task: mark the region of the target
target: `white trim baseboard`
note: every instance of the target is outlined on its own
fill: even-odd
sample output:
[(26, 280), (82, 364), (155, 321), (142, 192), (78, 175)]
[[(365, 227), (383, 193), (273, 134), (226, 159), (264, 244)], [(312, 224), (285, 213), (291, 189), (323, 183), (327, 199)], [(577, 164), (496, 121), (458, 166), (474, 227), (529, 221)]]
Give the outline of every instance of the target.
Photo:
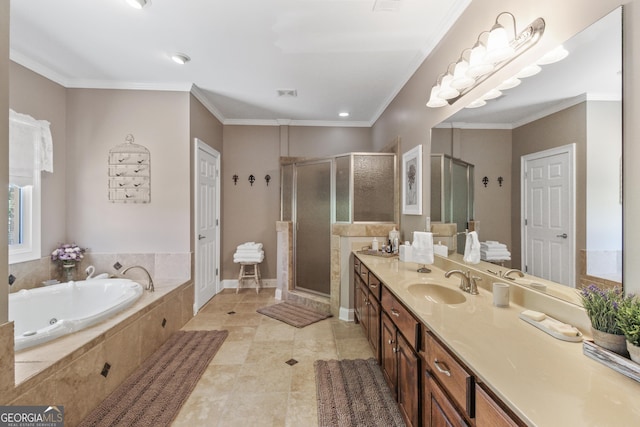
[(339, 319), (344, 321), (353, 322), (354, 320), (354, 309), (350, 309), (342, 307), (340, 307), (339, 315)]

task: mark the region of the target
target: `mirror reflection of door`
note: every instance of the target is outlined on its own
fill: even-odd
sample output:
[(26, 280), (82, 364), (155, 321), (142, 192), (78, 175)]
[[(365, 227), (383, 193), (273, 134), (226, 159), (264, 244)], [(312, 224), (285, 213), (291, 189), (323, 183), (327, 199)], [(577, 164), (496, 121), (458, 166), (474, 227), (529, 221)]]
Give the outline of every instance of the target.
[(522, 157), (523, 182), (522, 189), (523, 236), (522, 261), (523, 269), (530, 274), (575, 288), (575, 232), (574, 166), (573, 161), (574, 144), (527, 155)]

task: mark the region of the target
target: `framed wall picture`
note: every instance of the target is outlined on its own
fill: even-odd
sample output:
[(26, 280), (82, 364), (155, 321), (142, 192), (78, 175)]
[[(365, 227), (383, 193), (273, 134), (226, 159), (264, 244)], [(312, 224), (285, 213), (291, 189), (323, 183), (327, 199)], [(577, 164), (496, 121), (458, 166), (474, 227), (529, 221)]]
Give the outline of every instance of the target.
[(419, 145), (403, 154), (402, 181), (402, 213), (406, 215), (422, 215), (422, 145)]

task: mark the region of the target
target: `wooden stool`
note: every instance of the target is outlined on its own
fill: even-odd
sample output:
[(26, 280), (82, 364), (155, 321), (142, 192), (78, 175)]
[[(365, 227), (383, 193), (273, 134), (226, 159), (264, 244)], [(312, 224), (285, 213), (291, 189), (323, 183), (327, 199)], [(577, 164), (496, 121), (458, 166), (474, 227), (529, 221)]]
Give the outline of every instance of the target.
[(242, 280), (247, 279), (253, 279), (256, 284), (256, 293), (259, 293), (259, 289), (261, 285), (260, 280), (261, 280), (260, 275), (259, 267), (259, 263), (240, 263), (240, 272), (238, 278), (238, 285), (236, 291), (237, 294), (242, 284)]

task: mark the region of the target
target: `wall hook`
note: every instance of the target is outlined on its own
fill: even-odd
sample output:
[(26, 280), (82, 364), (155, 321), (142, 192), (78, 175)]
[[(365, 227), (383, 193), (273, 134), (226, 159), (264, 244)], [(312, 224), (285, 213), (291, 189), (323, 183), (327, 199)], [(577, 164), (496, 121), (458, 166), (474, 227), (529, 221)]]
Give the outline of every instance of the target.
[(237, 174), (234, 174), (232, 178), (234, 182), (234, 185), (237, 185), (237, 182), (239, 178)]
[(268, 173), (265, 177), (266, 182), (267, 186), (268, 186), (271, 179), (271, 177)]
[(488, 177), (486, 176), (482, 178), (482, 183), (483, 183), (485, 188), (486, 188), (489, 181)]
[(255, 181), (255, 176), (252, 174), (251, 174), (248, 179), (251, 185), (252, 186)]
[(501, 176), (500, 175), (497, 179), (499, 183), (499, 186), (502, 187), (502, 182), (503, 184), (504, 178)]

